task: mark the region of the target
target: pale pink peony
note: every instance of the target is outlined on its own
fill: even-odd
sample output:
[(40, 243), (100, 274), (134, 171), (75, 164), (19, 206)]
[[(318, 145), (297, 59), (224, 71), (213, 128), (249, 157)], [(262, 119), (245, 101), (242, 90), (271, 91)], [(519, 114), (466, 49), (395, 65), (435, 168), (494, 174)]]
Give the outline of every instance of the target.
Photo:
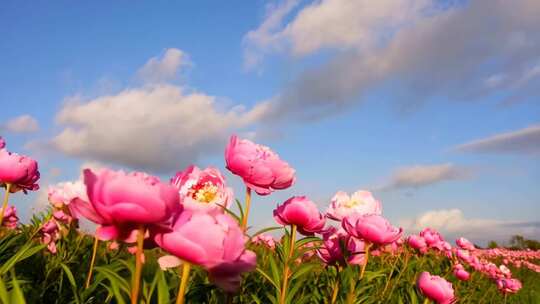
[(97, 237), (102, 240), (122, 239), (128, 242), (134, 240), (134, 233), (138, 226), (159, 226), (166, 225), (175, 213), (181, 209), (177, 190), (174, 186), (160, 182), (157, 177), (138, 172), (127, 174), (121, 171), (113, 171), (105, 169), (95, 173), (86, 168), (83, 173), (88, 196), (89, 204), (79, 198), (72, 201), (74, 213), (83, 215), (92, 221), (100, 225), (96, 232)]
[(239, 139), (234, 134), (230, 139), (229, 143), (225, 151), (226, 166), (232, 173), (241, 177), (246, 185), (248, 187), (256, 192), (260, 195), (267, 195), (274, 191), (288, 188), (295, 182), (295, 170), (290, 167), (288, 163), (280, 159), (278, 155), (269, 148), (265, 146), (256, 144), (246, 139)]
[(402, 228), (395, 228), (382, 216), (374, 214), (369, 214), (365, 215), (353, 215), (345, 217), (342, 222), (342, 227), (351, 235), (357, 238), (365, 240), (365, 241), (379, 245), (385, 245), (393, 242), (400, 238), (402, 233)]
[(86, 186), (81, 180), (74, 182), (63, 182), (53, 186), (49, 186), (48, 191), (48, 199), (51, 204), (52, 205), (57, 208), (62, 208), (62, 207), (70, 204), (75, 198), (79, 198), (85, 201), (88, 201)]
[(475, 245), (466, 239), (462, 237), (461, 237), (457, 239), (456, 240), (456, 245), (462, 249), (469, 250), (475, 250)]
[(318, 233), (324, 230), (325, 222), (325, 218), (318, 210), (316, 205), (305, 196), (296, 196), (290, 198), (280, 205), (273, 211), (274, 219), (281, 225), (295, 225), (300, 233), (304, 235), (313, 235), (314, 233)]
[(254, 270), (256, 263), (256, 256), (254, 252), (245, 249), (247, 238), (235, 220), (227, 214), (212, 214), (196, 212), (185, 210), (178, 215), (172, 227), (172, 231), (166, 232), (158, 232), (153, 239), (160, 247), (184, 261), (205, 267), (209, 272), (210, 279), (217, 285), (227, 291), (234, 291), (239, 287), (241, 273)]
[(218, 169), (211, 167), (201, 170), (198, 167), (191, 165), (186, 170), (179, 172), (171, 179), (171, 183), (177, 188), (180, 195), (180, 200), (185, 210), (189, 210), (207, 212), (223, 212), (223, 207), (228, 208), (231, 204), (234, 198), (232, 189), (226, 186), (225, 179)]
[(39, 180), (40, 174), (38, 170), (38, 165), (36, 161), (28, 157), (9, 152), (4, 149), (0, 149), (0, 187), (6, 187), (6, 184), (11, 184), (10, 192), (14, 193), (21, 190), (25, 193), (28, 191), (34, 191), (39, 189), (37, 182)]
[(433, 276), (427, 272), (422, 272), (419, 277), (417, 281), (418, 287), (423, 294), (430, 299), (440, 304), (447, 304), (454, 303), (455, 301), (454, 291), (451, 283), (442, 278), (438, 276)]
[(380, 215), (382, 211), (381, 203), (373, 197), (371, 193), (367, 191), (360, 190), (355, 192), (350, 196), (345, 191), (338, 191), (334, 196), (331, 201), (329, 208), (327, 209), (326, 216), (331, 219), (340, 221), (346, 216), (354, 214), (376, 214)]
[(271, 249), (274, 249), (276, 245), (276, 241), (275, 240), (272, 236), (267, 234), (261, 233), (251, 238), (251, 242), (258, 245), (262, 245), (267, 247)]

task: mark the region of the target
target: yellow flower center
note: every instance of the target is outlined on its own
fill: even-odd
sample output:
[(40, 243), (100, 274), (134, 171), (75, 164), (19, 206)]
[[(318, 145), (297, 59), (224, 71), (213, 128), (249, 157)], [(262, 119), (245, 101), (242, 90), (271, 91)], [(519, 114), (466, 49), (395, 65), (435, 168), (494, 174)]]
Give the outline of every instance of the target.
[(191, 188), (195, 191), (194, 192), (192, 197), (196, 200), (202, 203), (206, 203), (207, 204), (211, 202), (216, 198), (218, 191), (218, 187), (208, 182), (207, 182), (200, 187), (194, 187), (195, 189)]
[(344, 204), (346, 208), (351, 208), (356, 207), (356, 206), (365, 204), (365, 202), (364, 201), (351, 199)]

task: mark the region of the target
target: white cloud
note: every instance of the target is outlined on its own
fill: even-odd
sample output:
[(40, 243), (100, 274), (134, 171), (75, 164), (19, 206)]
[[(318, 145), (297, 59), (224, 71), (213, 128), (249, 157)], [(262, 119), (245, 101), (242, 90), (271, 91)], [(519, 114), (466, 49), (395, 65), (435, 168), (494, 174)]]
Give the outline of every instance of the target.
[(246, 127), (252, 127), (265, 112), (266, 104), (260, 104), (248, 110), (241, 106), (224, 109), (217, 102), (215, 97), (195, 92), (187, 92), (185, 88), (169, 85), (156, 85), (127, 89), (115, 95), (103, 96), (90, 100), (69, 100), (57, 115), (56, 122), (65, 128), (50, 142), (56, 150), (72, 156), (109, 163), (113, 163), (158, 172), (167, 172), (181, 168), (206, 154), (222, 150), (226, 139), (231, 133)]
[(181, 67), (191, 64), (186, 54), (181, 50), (173, 48), (168, 48), (162, 56), (149, 59), (147, 63), (137, 71), (137, 76), (146, 83), (161, 83), (173, 80), (178, 76), (178, 72)]
[(4, 130), (8, 132), (17, 133), (31, 133), (35, 132), (39, 130), (39, 125), (36, 119), (29, 115), (25, 114), (11, 119), (5, 123), (0, 125), (0, 130)]
[(323, 48), (335, 48), (339, 49), (356, 48), (364, 48), (377, 45), (384, 36), (390, 34), (414, 18), (430, 3), (426, 0), (381, 0), (377, 1), (361, 0), (331, 0), (315, 1), (301, 9), (288, 24), (283, 25), (283, 20), (299, 2), (289, 0), (270, 12), (259, 28), (248, 32), (243, 39), (248, 42), (247, 49), (252, 48), (264, 52), (268, 47), (272, 50), (286, 50), (288, 45), (291, 53), (300, 56), (312, 53)]
[[(270, 51), (285, 52), (294, 56), (302, 56), (331, 48), (330, 59), (319, 65), (304, 71), (274, 98), (274, 106), (270, 120), (291, 117), (316, 118), (334, 114), (355, 103), (362, 101), (361, 94), (387, 81), (393, 81), (393, 88), (401, 94), (401, 109), (414, 108), (421, 103), (439, 96), (452, 100), (473, 100), (499, 91), (506, 92), (511, 100), (529, 99), (539, 95), (540, 79), (537, 67), (540, 53), (540, 36), (537, 31), (540, 26), (540, 3), (536, 0), (494, 1), (475, 0), (445, 5), (439, 1), (417, 0), (387, 0), (374, 2), (366, 0), (324, 0), (315, 1), (296, 12), (292, 9), (287, 16), (279, 18), (281, 25), (273, 27), (274, 31), (254, 30), (266, 39), (249, 39), (254, 34), (247, 34), (246, 38), (249, 42), (246, 53), (264, 55)], [(490, 78), (494, 75), (504, 75), (504, 79)]]
[(399, 224), (409, 233), (417, 233), (424, 228), (429, 227), (433, 228), (441, 232), (446, 239), (453, 239), (463, 236), (478, 243), (485, 243), (490, 240), (503, 241), (508, 241), (511, 236), (517, 234), (536, 239), (540, 238), (540, 222), (512, 221), (498, 220), (482, 218), (466, 218), (461, 209), (443, 209), (428, 211), (413, 219), (407, 219), (401, 220)]
[(536, 155), (540, 154), (540, 125), (533, 125), (522, 129), (498, 134), (482, 139), (475, 140), (458, 146), (453, 149), (456, 151), (465, 152), (488, 153), (526, 154)]
[(397, 169), (391, 176), (388, 183), (382, 187), (382, 190), (390, 190), (404, 188), (418, 188), (446, 181), (457, 180), (461, 180), (470, 178), (472, 174), (471, 169), (454, 165), (449, 163), (444, 164), (428, 165), (418, 165), (400, 168)]
[(300, 0), (286, 0), (281, 5), (271, 6), (267, 7), (267, 16), (260, 26), (255, 30), (250, 31), (243, 37), (244, 51), (244, 66), (248, 69), (256, 67), (262, 60), (265, 53), (279, 49), (281, 44), (279, 34), (273, 33), (281, 27), (283, 19), (289, 13), (299, 4)]

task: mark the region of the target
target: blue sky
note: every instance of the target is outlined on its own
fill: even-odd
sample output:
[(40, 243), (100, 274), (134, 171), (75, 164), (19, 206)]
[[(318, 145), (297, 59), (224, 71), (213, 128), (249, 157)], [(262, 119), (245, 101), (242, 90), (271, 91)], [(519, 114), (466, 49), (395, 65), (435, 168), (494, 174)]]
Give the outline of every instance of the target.
[[(43, 191), (49, 184), (78, 178), (81, 166), (101, 164), (118, 168), (146, 170), (166, 178), (188, 164), (224, 166), (222, 155), (227, 136), (235, 133), (271, 147), (297, 169), (298, 180), (294, 188), (255, 200), (252, 222), (257, 227), (272, 225), (271, 210), (290, 195), (308, 194), (323, 212), (335, 191), (372, 190), (383, 203), (385, 216), (413, 231), (430, 224), (452, 236), (462, 234), (475, 240), (504, 239), (515, 232), (540, 239), (540, 166), (538, 160), (540, 153), (540, 39), (537, 1), (464, 1), (386, 0), (375, 3), (363, 0), (290, 1), (195, 1), (174, 3), (165, 1), (131, 3), (96, 1), (81, 4), (67, 1), (22, 3), (15, 1), (4, 2), (0, 11), (0, 82), (0, 134), (8, 140), (8, 149), (39, 159)], [(23, 218), (46, 204), (44, 191), (13, 198)], [(235, 176), (226, 175), (240, 198), (243, 187)]]

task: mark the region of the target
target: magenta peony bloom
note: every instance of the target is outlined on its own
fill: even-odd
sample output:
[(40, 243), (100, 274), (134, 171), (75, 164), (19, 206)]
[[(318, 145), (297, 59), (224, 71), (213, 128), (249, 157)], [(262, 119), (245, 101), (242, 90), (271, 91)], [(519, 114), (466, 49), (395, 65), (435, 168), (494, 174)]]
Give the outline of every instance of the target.
[(475, 245), (466, 239), (462, 237), (461, 237), (457, 239), (456, 240), (456, 245), (462, 249), (469, 250), (475, 250)]
[(316, 205), (305, 196), (295, 196), (290, 198), (276, 208), (273, 212), (275, 220), (281, 225), (296, 225), (299, 232), (304, 235), (313, 235), (314, 233), (318, 233), (324, 230), (325, 222), (325, 218), (318, 210)]
[(14, 193), (21, 190), (25, 193), (29, 190), (34, 191), (39, 189), (37, 182), (39, 180), (40, 174), (38, 170), (38, 165), (36, 161), (28, 157), (9, 152), (4, 149), (0, 149), (0, 186), (4, 186), (7, 184), (11, 184), (10, 192)]
[[(235, 220), (227, 214), (210, 214), (185, 210), (178, 215), (172, 227), (172, 231), (166, 232), (158, 232), (153, 239), (160, 247), (184, 261), (205, 267), (209, 272), (210, 279), (217, 285), (227, 291), (234, 291), (239, 287), (241, 273), (254, 270), (256, 263), (256, 256), (254, 252), (245, 249), (247, 238)], [(169, 262), (169, 258), (162, 262)]]
[(88, 169), (84, 169), (84, 180), (90, 205), (80, 198), (75, 199), (71, 203), (74, 214), (80, 214), (92, 221), (101, 225), (96, 232), (98, 238), (102, 240), (123, 239), (128, 242), (134, 239), (134, 232), (139, 225), (156, 226), (167, 224), (174, 214), (181, 209), (177, 190), (174, 186), (160, 182), (158, 178), (139, 172), (127, 174), (121, 171), (117, 172), (105, 169), (95, 173)]
[(361, 190), (354, 192), (350, 197), (345, 191), (339, 191), (335, 194), (327, 211), (326, 216), (331, 219), (340, 221), (346, 216), (354, 214), (382, 214), (382, 208), (380, 202), (374, 198), (370, 192)]
[(265, 146), (256, 144), (246, 139), (239, 139), (233, 134), (225, 151), (226, 166), (232, 173), (241, 177), (246, 185), (248, 187), (256, 192), (260, 195), (267, 195), (274, 191), (288, 188), (295, 182), (295, 170), (290, 167), (288, 163), (280, 159), (278, 155), (269, 148)]
[(442, 278), (438, 276), (433, 276), (427, 272), (422, 272), (419, 277), (417, 281), (418, 287), (423, 294), (430, 299), (440, 304), (449, 304), (455, 302), (454, 291), (451, 283)]
[(228, 208), (234, 198), (232, 189), (226, 186), (225, 179), (218, 169), (211, 167), (201, 170), (198, 167), (191, 165), (186, 170), (179, 172), (171, 179), (171, 183), (178, 188), (181, 203), (186, 210), (209, 212), (223, 212), (222, 207)]
[(0, 136), (0, 150), (5, 148), (6, 144), (5, 140)]
[(351, 235), (357, 238), (362, 239), (368, 242), (380, 245), (390, 244), (400, 238), (402, 233), (402, 228), (395, 228), (382, 216), (374, 214), (369, 214), (367, 215), (353, 215), (345, 217), (342, 222), (342, 227)]
[(16, 207), (14, 206), (9, 206), (5, 209), (4, 214), (4, 216), (2, 224), (2, 226), (12, 230), (16, 228), (18, 223), (19, 218), (18, 217), (16, 213)]
[(457, 263), (459, 264), (454, 265), (453, 269), (453, 273), (456, 278), (462, 281), (466, 281), (469, 280), (470, 276), (469, 272), (467, 272), (463, 266), (464, 265)]
[(407, 239), (407, 242), (409, 245), (411, 247), (418, 250), (422, 253), (426, 253), (428, 249), (427, 245), (423, 237), (421, 236), (414, 235), (410, 235)]

